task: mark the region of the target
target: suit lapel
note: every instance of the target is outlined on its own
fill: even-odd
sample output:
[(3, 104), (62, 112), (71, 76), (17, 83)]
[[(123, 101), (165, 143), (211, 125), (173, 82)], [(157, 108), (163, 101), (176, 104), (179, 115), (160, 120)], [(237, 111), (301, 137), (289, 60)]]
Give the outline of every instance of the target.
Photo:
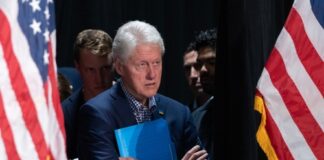
[[(132, 125), (137, 124), (137, 122), (131, 108), (127, 99), (121, 87), (120, 82), (117, 83), (117, 84), (113, 86), (114, 88), (112, 93), (111, 94), (114, 100), (113, 105), (116, 110), (118, 116), (119, 115), (124, 117), (120, 117), (121, 126), (119, 127), (123, 127)], [(128, 118), (125, 118), (126, 117)]]
[(161, 106), (160, 99), (160, 98), (158, 94), (155, 96), (155, 98), (157, 107), (156, 108), (156, 109), (153, 114), (152, 120), (155, 120), (160, 118), (164, 118), (165, 114), (165, 108), (162, 104)]

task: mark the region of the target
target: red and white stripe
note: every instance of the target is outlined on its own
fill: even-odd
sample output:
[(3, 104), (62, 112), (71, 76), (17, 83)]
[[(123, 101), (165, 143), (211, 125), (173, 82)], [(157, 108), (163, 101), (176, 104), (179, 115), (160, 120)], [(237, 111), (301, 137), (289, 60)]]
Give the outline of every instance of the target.
[[(6, 151), (5, 152), (5, 147), (2, 139), (1, 132), (0, 134), (0, 153), (5, 153)], [(5, 154), (0, 154), (0, 159), (3, 160), (7, 160), (7, 155)]]
[(294, 4), (293, 8), (296, 9), (296, 10), (301, 17), (302, 20), (305, 28), (306, 33), (317, 52), (321, 58), (321, 59), (323, 63), (324, 57), (324, 44), (323, 46), (324, 38), (324, 30), (316, 19), (314, 15), (315, 14), (311, 14), (311, 5), (309, 0), (297, 0)]
[[(324, 64), (324, 31), (312, 13), (311, 8), (310, 1), (306, 0), (297, 0), (294, 4), (284, 28), (281, 32), (264, 70), (258, 83), (257, 88), (263, 97), (267, 112), (267, 124), (266, 128), (270, 138), (273, 147), (279, 159), (324, 159)], [(290, 154), (282, 152), (284, 150)]]
[(6, 0), (0, 1), (0, 21), (1, 25), (0, 38), (0, 69), (1, 73), (0, 80), (0, 114), (1, 121), (6, 120), (7, 124), (1, 124), (1, 141), (6, 152), (1, 152), (0, 155), (7, 155), (8, 159), (45, 159), (49, 157), (56, 159), (66, 159), (65, 152), (64, 130), (63, 123), (63, 118), (58, 96), (56, 74), (55, 52), (50, 53), (49, 75), (47, 83), (43, 84), (42, 79), (35, 64), (30, 56), (28, 43), (20, 28), (17, 20), (18, 8), (16, 1)]

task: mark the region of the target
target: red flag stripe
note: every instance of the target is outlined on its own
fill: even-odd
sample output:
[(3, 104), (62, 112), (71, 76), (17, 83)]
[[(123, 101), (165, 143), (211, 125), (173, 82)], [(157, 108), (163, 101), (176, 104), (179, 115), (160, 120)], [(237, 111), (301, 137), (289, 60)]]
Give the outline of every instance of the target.
[(269, 115), (269, 110), (265, 106), (267, 120), (266, 118), (267, 123), (266, 128), (268, 132), (269, 138), (271, 139), (271, 143), (278, 157), (278, 158), (283, 160), (285, 159), (289, 160), (290, 159), (294, 159), (291, 153), (282, 136), (278, 128), (278, 127), (270, 114)]
[(307, 35), (315, 48), (320, 55), (320, 56), (323, 62), (324, 60), (324, 44), (323, 46), (324, 38), (324, 30), (322, 26), (319, 23), (313, 12), (310, 0), (300, 0), (302, 1), (298, 1), (298, 3), (294, 3), (294, 6), (293, 6), (297, 11), (301, 17), (301, 18), (303, 21), (305, 30), (307, 34)]
[(51, 127), (52, 127), (54, 132), (60, 132), (57, 134), (51, 134), (54, 135), (59, 136), (59, 138), (56, 137), (50, 138), (50, 142), (51, 156), (57, 156), (59, 157), (54, 157), (54, 159), (65, 159), (65, 148), (59, 146), (65, 146), (65, 134), (64, 123), (63, 119), (64, 119), (62, 110), (61, 109), (61, 104), (59, 100), (59, 94), (57, 89), (55, 88), (58, 88), (57, 83), (57, 81), (55, 69), (55, 61), (54, 54), (52, 51), (51, 43), (49, 43), (49, 51), (50, 49), (49, 58), (49, 68), (48, 66), (49, 72), (48, 71), (49, 76), (48, 87), (46, 87), (46, 93), (53, 93), (49, 95), (45, 95), (47, 96), (50, 102), (48, 105), (50, 106), (50, 110), (49, 111), (50, 117), (53, 117), (53, 120), (56, 121)]
[[(44, 139), (44, 135), (39, 122), (36, 112), (35, 105), (30, 94), (26, 83), (18, 62), (15, 56), (15, 54), (12, 48), (12, 44), (10, 27), (9, 23), (6, 17), (2, 11), (0, 11), (0, 19), (2, 26), (0, 36), (0, 40), (4, 48), (3, 47), (4, 53), (4, 57), (7, 62), (10, 63), (9, 68), (9, 72), (11, 83), (16, 95), (18, 101), (21, 107), (22, 112), (25, 123), (32, 137), (34, 143), (38, 154), (39, 159), (45, 159), (47, 154), (47, 146)], [(9, 42), (9, 44), (3, 44), (5, 42)]]
[[(51, 138), (50, 139), (50, 134), (52, 134), (54, 133), (49, 131), (51, 131), (48, 127), (48, 129), (44, 131), (44, 135), (48, 137), (45, 137), (50, 140)], [(48, 150), (47, 151), (47, 155), (46, 159), (50, 158), (49, 157), (49, 155), (52, 155), (52, 152), (49, 145), (48, 144), (50, 142), (47, 142)], [(45, 93), (44, 91), (44, 96), (47, 97), (47, 89), (48, 83), (44, 83), (44, 87)], [(48, 104), (50, 103), (46, 97), (47, 102), (46, 100), (46, 107), (49, 108), (48, 106), (49, 106)], [(51, 159), (53, 159), (52, 156)], [(52, 126), (47, 126), (50, 127)], [(50, 119), (49, 121), (51, 121)]]
[(13, 160), (17, 160), (21, 159), (16, 149), (16, 146), (14, 142), (14, 138), (12, 132), (11, 127), (8, 120), (4, 110), (4, 104), (3, 104), (1, 92), (0, 93), (0, 130), (0, 136), (2, 137), (7, 155), (7, 157), (8, 157)]
[[(263, 96), (267, 109), (271, 115), (273, 119), (280, 131), (282, 136), (286, 143), (293, 157), (297, 157), (301, 159), (316, 159), (316, 158), (311, 150), (304, 137), (294, 122), (287, 108), (286, 107), (280, 94), (271, 81), (268, 71), (265, 68), (258, 83), (257, 87), (260, 92)], [(297, 143), (300, 145), (295, 145)], [(302, 150), (304, 152), (299, 152)]]
[(306, 70), (320, 91), (322, 95), (323, 98), (324, 96), (324, 82), (322, 79), (321, 81), (324, 71), (324, 63), (319, 54), (315, 49), (308, 37), (304, 27), (303, 22), (300, 16), (294, 7), (292, 9), (289, 16), (290, 20), (285, 24), (285, 27), (290, 34), (294, 42), (296, 48), (297, 54), (299, 57)]
[[(21, 114), (21, 109), (16, 99), (16, 97), (11, 85), (6, 61), (5, 60), (4, 62), (2, 45), (0, 45), (0, 68), (1, 72), (0, 81), (0, 91), (2, 94), (2, 98), (4, 106), (4, 111), (8, 114), (7, 118), (11, 127), (18, 153), (22, 159), (26, 159), (24, 158), (27, 157), (31, 159), (37, 159), (37, 154), (34, 148), (34, 144), (33, 144), (31, 136), (27, 129), (25, 125), (25, 123)], [(29, 144), (30, 147), (26, 148), (26, 144)], [(23, 139), (23, 143), (21, 143), (20, 139)], [(5, 154), (5, 152), (2, 153)]]
[(56, 115), (56, 119), (59, 120), (58, 122), (60, 130), (61, 131), (64, 138), (66, 138), (65, 137), (64, 118), (63, 113), (61, 109), (62, 108), (61, 106), (58, 89), (55, 88), (59, 88), (58, 87), (57, 83), (58, 85), (55, 69), (55, 63), (54, 65), (55, 60), (54, 55), (52, 51), (52, 47), (50, 42), (49, 47), (50, 52), (49, 55), (49, 73), (48, 71), (49, 76), (49, 80), (51, 85), (54, 90), (51, 92), (53, 93), (52, 96), (53, 107), (55, 111)]
[(29, 46), (28, 40), (23, 31), (20, 27), (18, 21), (15, 17), (17, 17), (18, 12), (11, 12), (19, 10), (18, 5), (17, 7), (18, 2), (14, 1), (9, 3), (5, 3), (5, 7), (1, 8), (8, 18), (9, 23), (11, 28), (11, 37), (13, 42), (16, 44), (12, 46), (16, 56), (17, 62), (22, 66), (20, 69), (24, 77), (24, 79), (29, 90), (30, 97), (34, 103), (37, 117), (38, 117), (40, 126), (44, 133), (44, 138), (47, 145), (49, 140), (45, 132), (49, 126), (49, 120), (48, 109), (46, 101), (46, 97), (44, 97), (45, 91), (43, 87), (44, 83), (41, 76), (40, 71), (32, 57), (33, 53), (30, 53), (31, 49), (29, 48), (33, 48), (36, 46)]
[(65, 144), (61, 142), (65, 142), (65, 140), (62, 135), (62, 133), (57, 124), (57, 119), (55, 118), (55, 114), (53, 110), (52, 100), (50, 96), (48, 95), (52, 93), (52, 89), (51, 84), (48, 80), (47, 83), (44, 84), (45, 95), (47, 102), (47, 106), (49, 109), (48, 115), (50, 118), (50, 120), (48, 121), (53, 122), (53, 121), (55, 122), (50, 124), (53, 124), (47, 127), (49, 127), (47, 130), (46, 135), (48, 136), (47, 138), (49, 139), (48, 144), (49, 148), (46, 159), (52, 160), (53, 159), (66, 159), (65, 154), (65, 148), (61, 146), (65, 146)]
[(290, 35), (285, 28), (281, 32), (278, 38), (277, 42), (275, 46), (278, 51), (283, 59), (288, 74), (295, 84), (303, 98), (310, 111), (320, 126), (323, 131), (324, 129), (324, 116), (323, 118), (324, 112), (324, 101), (318, 101), (323, 98), (316, 85), (313, 82), (300, 60), (296, 52), (294, 43)]
[(0, 159), (3, 160), (8, 160), (8, 158), (6, 152), (6, 151), (3, 140), (0, 134), (0, 153), (3, 153), (1, 154), (0, 155)]
[[(322, 15), (319, 11), (324, 2), (320, 0), (296, 0), (286, 22), (285, 26), (279, 36), (274, 49), (269, 58), (258, 83), (257, 87), (263, 95), (267, 105), (267, 112), (272, 118), (280, 133), (285, 144), (281, 143), (276, 136), (269, 138), (273, 144), (281, 147), (275, 151), (288, 147), (292, 157), (285, 157), (284, 152), (278, 152), (279, 159), (324, 159), (324, 120), (323, 116), (324, 112), (324, 95), (324, 83), (323, 79), (324, 67), (324, 32), (323, 27), (318, 20)], [(263, 113), (262, 126), (269, 125), (265, 132), (263, 127), (258, 129), (257, 136), (259, 139), (261, 133), (267, 135), (272, 132), (271, 122), (264, 122), (266, 116)], [(268, 158), (274, 157), (272, 146), (268, 151), (266, 147), (269, 146), (269, 140), (265, 141), (258, 139), (259, 143), (268, 154)], [(256, 99), (255, 110), (260, 111), (260, 100)]]
[[(256, 92), (254, 109), (261, 114), (261, 119), (259, 127), (257, 133), (257, 140), (267, 156), (269, 160), (284, 159), (293, 159), (293, 157), (282, 135), (276, 123), (273, 119), (269, 111), (264, 98), (260, 91), (257, 88)], [(270, 79), (267, 80), (270, 81)], [(269, 92), (264, 92), (267, 93)]]
[(299, 92), (297, 88), (287, 73), (284, 63), (281, 56), (276, 49), (274, 49), (269, 59), (269, 61), (277, 65), (267, 65), (266, 68), (269, 72), (271, 80), (273, 84), (277, 89), (282, 97), (282, 98), (294, 121), (304, 136), (306, 140), (316, 157), (320, 159), (324, 159), (324, 154), (320, 152), (324, 147), (324, 134), (316, 121), (311, 114), (308, 108)]

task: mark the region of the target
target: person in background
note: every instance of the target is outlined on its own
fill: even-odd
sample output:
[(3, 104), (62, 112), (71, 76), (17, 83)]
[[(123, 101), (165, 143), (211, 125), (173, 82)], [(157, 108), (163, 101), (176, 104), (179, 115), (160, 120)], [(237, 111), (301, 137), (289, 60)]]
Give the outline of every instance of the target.
[(171, 138), (174, 142), (178, 158), (185, 160), (206, 159), (208, 155), (204, 149), (201, 149), (200, 142), (196, 129), (192, 121), (189, 108), (172, 99), (157, 93), (161, 81), (162, 69), (162, 57), (165, 51), (163, 40), (156, 28), (149, 24), (141, 21), (130, 21), (119, 28), (113, 42), (113, 50), (114, 68), (121, 77), (113, 87), (85, 103), (80, 110), (80, 115), (81, 120), (79, 129), (80, 155), (80, 159), (107, 159), (112, 160), (119, 159), (118, 149), (116, 143), (116, 139), (114, 135), (114, 130), (161, 118), (163, 118), (167, 121)]
[(192, 103), (189, 105), (190, 109), (192, 112), (198, 108), (202, 106), (202, 107), (206, 105), (210, 97), (210, 95), (206, 94), (203, 90), (200, 78), (199, 67), (197, 64), (197, 60), (198, 54), (196, 50), (195, 49), (195, 43), (190, 43), (187, 49), (184, 54), (183, 58), (185, 75), (186, 78), (189, 86), (193, 94), (194, 99)]
[[(203, 91), (211, 97), (206, 101), (204, 106), (199, 108), (192, 113), (194, 121), (199, 132), (200, 137), (202, 138), (202, 142), (207, 150), (209, 154), (211, 159), (218, 159), (215, 157), (215, 153), (217, 150), (215, 142), (215, 138), (218, 134), (223, 128), (216, 128), (222, 125), (221, 116), (214, 115), (216, 109), (215, 106), (215, 98), (214, 98), (216, 91), (215, 77), (216, 73), (215, 74), (216, 60), (216, 52), (217, 36), (216, 29), (210, 29), (205, 31), (201, 31), (195, 38), (195, 47), (198, 53), (196, 67), (199, 73)], [(220, 124), (221, 125), (216, 125), (216, 123)]]
[(110, 36), (105, 32), (101, 30), (88, 29), (79, 33), (76, 38), (74, 45), (74, 63), (76, 68), (79, 72), (83, 83), (81, 88), (74, 93), (64, 101), (62, 103), (63, 110), (65, 122), (66, 137), (67, 147), (67, 155), (69, 159), (73, 159), (78, 157), (78, 143), (77, 139), (78, 135), (78, 113), (81, 106), (88, 100), (96, 96), (103, 91), (111, 87), (113, 80), (113, 74), (111, 54), (112, 46), (112, 40)]
[(71, 95), (72, 91), (72, 87), (67, 79), (60, 73), (56, 74), (58, 75), (58, 87), (60, 96), (60, 100), (61, 102), (65, 100), (65, 99)]

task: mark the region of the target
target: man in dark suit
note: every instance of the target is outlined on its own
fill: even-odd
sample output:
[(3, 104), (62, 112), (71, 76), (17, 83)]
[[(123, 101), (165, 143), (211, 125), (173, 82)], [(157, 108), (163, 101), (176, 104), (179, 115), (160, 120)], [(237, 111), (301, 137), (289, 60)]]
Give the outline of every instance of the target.
[(200, 74), (199, 69), (200, 71), (200, 64), (197, 63), (197, 59), (198, 55), (197, 51), (195, 49), (196, 46), (194, 42), (193, 42), (189, 44), (189, 45), (183, 56), (183, 60), (184, 64), (183, 63), (186, 78), (193, 95), (193, 101), (189, 104), (190, 109), (192, 112), (201, 107), (203, 107), (207, 105), (209, 100), (211, 97), (210, 95), (204, 92), (203, 87), (201, 83)]
[(164, 52), (164, 45), (163, 40), (156, 28), (147, 23), (139, 21), (132, 21), (121, 26), (118, 30), (113, 43), (113, 57), (116, 71), (121, 77), (113, 87), (87, 102), (80, 108), (80, 125), (79, 129), (80, 151), (80, 159), (118, 159), (119, 155), (113, 130), (153, 120), (160, 118), (164, 118), (168, 124), (172, 141), (174, 142), (178, 158), (183, 158), (183, 160), (192, 159), (203, 159), (207, 158), (207, 152), (199, 147), (200, 141), (196, 129), (191, 119), (190, 112), (188, 108), (176, 101), (156, 93), (160, 85), (162, 70), (162, 56)]
[(78, 135), (78, 113), (81, 106), (89, 99), (94, 97), (103, 91), (111, 87), (113, 78), (112, 65), (111, 53), (112, 47), (112, 39), (106, 32), (99, 30), (88, 29), (79, 33), (76, 39), (74, 46), (74, 61), (76, 69), (79, 71), (82, 82), (82, 87), (65, 100), (62, 103), (63, 110), (65, 122), (66, 137), (67, 147), (67, 156), (70, 160), (78, 157), (78, 143), (77, 139)]
[(201, 31), (195, 38), (195, 47), (198, 52), (196, 67), (199, 73), (200, 79), (202, 86), (203, 91), (210, 96), (203, 106), (200, 107), (192, 113), (195, 124), (198, 128), (199, 134), (205, 147), (210, 154), (210, 159), (218, 159), (222, 158), (217, 156), (222, 154), (216, 154), (216, 151), (220, 151), (221, 143), (224, 139), (219, 139), (221, 138), (220, 133), (224, 129), (223, 125), (224, 125), (222, 117), (224, 115), (216, 115), (217, 111), (215, 107), (215, 98), (214, 98), (216, 90), (215, 80), (216, 72), (215, 74), (216, 60), (216, 53), (217, 35), (215, 29), (208, 29), (210, 30)]

